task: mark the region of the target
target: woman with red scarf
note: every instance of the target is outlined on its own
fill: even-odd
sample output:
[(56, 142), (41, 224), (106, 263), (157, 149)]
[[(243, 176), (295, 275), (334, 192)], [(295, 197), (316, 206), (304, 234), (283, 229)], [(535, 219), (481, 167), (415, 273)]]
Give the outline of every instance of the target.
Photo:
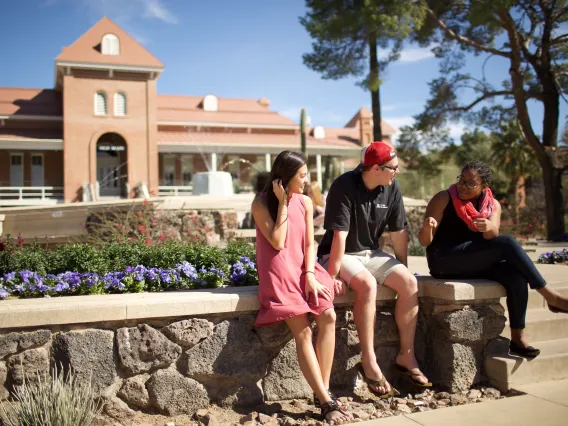
[(440, 192), (434, 196), (427, 206), (424, 223), (419, 235), (419, 242), (427, 248), (427, 259), (431, 274), (437, 278), (485, 278), (500, 282), (506, 289), (511, 332), (510, 353), (530, 358), (538, 356), (541, 351), (529, 345), (523, 335), (528, 298), (528, 286), (541, 294), (547, 302), (550, 311), (568, 313), (568, 299), (546, 285), (546, 282), (517, 241), (509, 235), (499, 235), (501, 212), (501, 206), (493, 196), (489, 186), (492, 179), (492, 171), (486, 164), (479, 161), (472, 161), (466, 164), (457, 180), (448, 190)]

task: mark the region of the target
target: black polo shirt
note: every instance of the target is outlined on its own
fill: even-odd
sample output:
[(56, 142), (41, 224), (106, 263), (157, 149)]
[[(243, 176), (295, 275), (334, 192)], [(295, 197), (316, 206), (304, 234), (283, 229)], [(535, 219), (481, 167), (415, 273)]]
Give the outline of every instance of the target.
[(330, 253), (334, 230), (348, 231), (346, 242), (345, 253), (359, 252), (365, 250), (377, 250), (379, 246), (379, 238), (387, 226), (390, 232), (395, 232), (404, 229), (406, 225), (406, 219), (403, 201), (397, 180), (390, 186), (379, 186), (372, 191), (366, 188), (359, 168), (339, 176), (331, 185), (326, 201), (324, 225), (326, 232), (318, 248), (318, 258)]

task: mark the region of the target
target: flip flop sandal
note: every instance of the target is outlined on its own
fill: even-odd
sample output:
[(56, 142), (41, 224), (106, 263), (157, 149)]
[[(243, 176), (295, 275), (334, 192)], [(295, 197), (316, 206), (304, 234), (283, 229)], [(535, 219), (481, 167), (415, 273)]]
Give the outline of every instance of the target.
[[(400, 392), (392, 386), (392, 384), (388, 383), (386, 379), (384, 375), (378, 380), (368, 378), (365, 374), (363, 366), (360, 361), (357, 365), (358, 370), (361, 375), (363, 379), (367, 384), (370, 391), (374, 394), (381, 399), (388, 399), (400, 395)], [(382, 393), (376, 390), (376, 387), (381, 387), (386, 388), (387, 383), (391, 385), (391, 391)]]
[(410, 370), (398, 364), (395, 364), (395, 369), (400, 373), (411, 380), (415, 386), (424, 388), (428, 387), (432, 387), (432, 382), (421, 383), (414, 378), (418, 377), (422, 377), (427, 378), (420, 370), (421, 369), (415, 368)]

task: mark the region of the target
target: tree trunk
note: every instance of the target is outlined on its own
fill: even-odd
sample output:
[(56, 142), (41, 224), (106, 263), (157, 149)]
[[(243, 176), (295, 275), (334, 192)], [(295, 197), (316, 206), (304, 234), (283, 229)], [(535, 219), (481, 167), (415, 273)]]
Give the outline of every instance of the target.
[(553, 241), (560, 241), (565, 231), (564, 222), (564, 211), (562, 187), (562, 175), (561, 170), (554, 168), (549, 156), (545, 164), (541, 164), (543, 172), (543, 176), (545, 192), (547, 227), (547, 239)]
[(381, 141), (383, 137), (382, 133), (381, 122), (380, 99), (380, 85), (378, 84), (379, 80), (379, 66), (378, 61), (376, 37), (371, 35), (369, 40), (370, 56), (370, 71), (369, 82), (371, 86), (372, 114), (373, 114), (373, 137), (374, 141)]

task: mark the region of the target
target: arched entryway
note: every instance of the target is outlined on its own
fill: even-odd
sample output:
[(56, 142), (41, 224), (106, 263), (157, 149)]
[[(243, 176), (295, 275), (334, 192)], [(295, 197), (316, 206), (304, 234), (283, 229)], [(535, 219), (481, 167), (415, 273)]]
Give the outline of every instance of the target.
[(127, 148), (126, 142), (123, 137), (116, 133), (105, 133), (98, 139), (96, 147), (97, 155), (97, 178), (99, 189), (99, 197), (128, 197), (128, 191), (127, 187), (128, 179)]

